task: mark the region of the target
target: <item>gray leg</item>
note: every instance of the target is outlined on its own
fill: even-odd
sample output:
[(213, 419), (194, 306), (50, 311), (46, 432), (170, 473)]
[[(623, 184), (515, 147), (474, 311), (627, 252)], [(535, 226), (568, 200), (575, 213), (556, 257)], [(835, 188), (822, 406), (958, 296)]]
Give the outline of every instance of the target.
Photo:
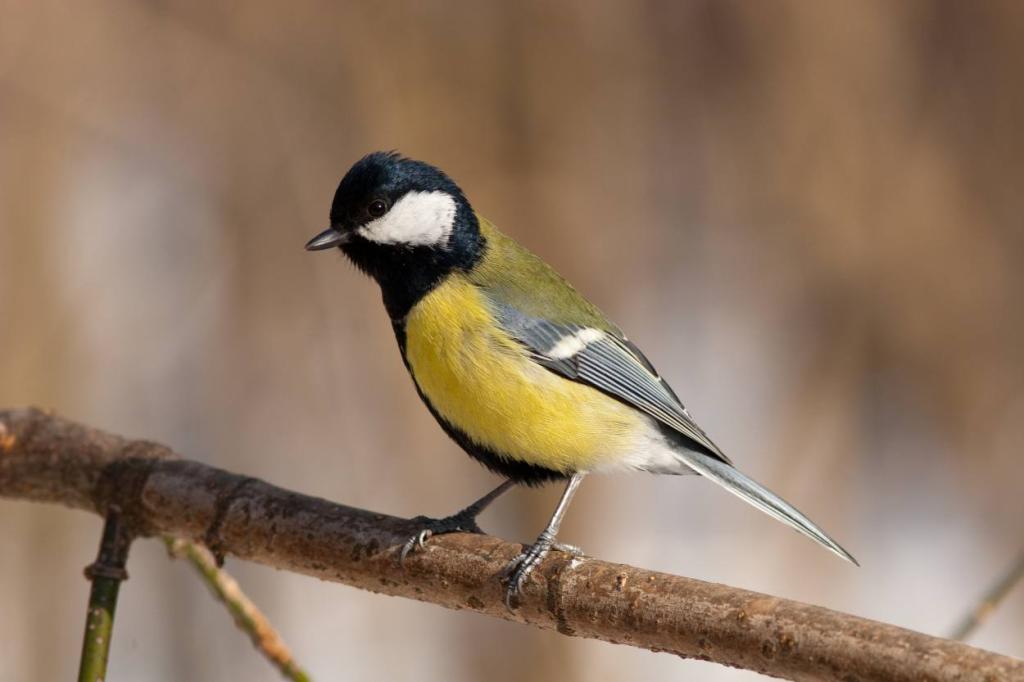
[(436, 519), (420, 516), (412, 520), (423, 525), (422, 529), (408, 540), (403, 547), (400, 554), (400, 561), (404, 561), (409, 553), (425, 546), (425, 542), (430, 536), (458, 532), (483, 533), (476, 522), (476, 517), (496, 499), (514, 485), (511, 480), (507, 480), (486, 495), (457, 513), (442, 519)]
[(532, 571), (552, 548), (562, 549), (574, 554), (580, 554), (578, 548), (557, 544), (555, 541), (560, 525), (571, 500), (584, 477), (585, 473), (576, 473), (569, 480), (557, 506), (547, 526), (541, 533), (533, 544), (511, 562), (508, 568), (509, 579), (506, 595), (506, 604), (511, 608), (512, 599), (518, 595), (522, 587)]

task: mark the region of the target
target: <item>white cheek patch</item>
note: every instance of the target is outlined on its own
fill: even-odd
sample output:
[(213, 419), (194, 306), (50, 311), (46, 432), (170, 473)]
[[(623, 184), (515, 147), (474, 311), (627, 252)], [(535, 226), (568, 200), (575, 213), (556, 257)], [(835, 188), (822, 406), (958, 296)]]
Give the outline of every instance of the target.
[(569, 358), (577, 354), (581, 351), (588, 345), (604, 337), (604, 333), (600, 330), (592, 328), (585, 328), (569, 336), (564, 337), (557, 342), (552, 348), (545, 353), (549, 358), (558, 360)]
[(401, 244), (427, 246), (445, 246), (452, 231), (457, 208), (454, 198), (448, 193), (439, 191), (427, 192), (419, 192), (413, 191), (403, 195), (385, 215), (366, 224), (358, 229), (359, 234), (369, 241), (385, 244)]

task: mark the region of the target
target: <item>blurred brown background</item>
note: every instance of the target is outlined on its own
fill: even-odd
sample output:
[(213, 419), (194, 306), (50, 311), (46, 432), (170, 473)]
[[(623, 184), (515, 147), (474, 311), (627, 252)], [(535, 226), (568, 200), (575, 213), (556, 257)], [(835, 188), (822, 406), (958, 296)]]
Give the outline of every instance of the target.
[[(1024, 304), (1024, 5), (1017, 2), (631, 2), (235, 3), (3, 0), (0, 20), (0, 406), (38, 404), (117, 432), (164, 441), (187, 456), (349, 504), (403, 515), (449, 513), (497, 482), (446, 439), (420, 404), (402, 367), (376, 287), (336, 257), (307, 254), (302, 243), (324, 226), (333, 189), (347, 167), (368, 150), (395, 148), (443, 167), (463, 186), (478, 210), (554, 264), (642, 345), (709, 432), (744, 469), (798, 505), (862, 560), (856, 570), (706, 482), (637, 475), (589, 479), (568, 516), (562, 537), (606, 558), (809, 601), (933, 633), (946, 633), (1024, 544)], [(319, 680), (752, 680), (758, 675), (548, 633), (229, 561), (228, 565)], [(80, 571), (96, 552), (100, 520), (60, 509), (0, 501), (0, 681), (69, 679), (75, 671), (87, 589)], [(110, 680), (277, 679), (183, 564), (169, 562), (158, 542), (134, 547), (115, 632)], [(492, 531), (520, 541), (535, 537), (558, 494), (554, 488), (509, 494), (481, 520)], [(1017, 590), (973, 642), (1024, 657), (1024, 590)]]

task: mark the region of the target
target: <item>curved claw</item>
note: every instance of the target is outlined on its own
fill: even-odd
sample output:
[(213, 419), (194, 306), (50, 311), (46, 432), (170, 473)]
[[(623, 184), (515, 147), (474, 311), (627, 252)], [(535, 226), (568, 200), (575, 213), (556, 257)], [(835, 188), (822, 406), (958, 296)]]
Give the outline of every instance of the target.
[(415, 534), (404, 544), (400, 552), (399, 563), (403, 565), (407, 556), (415, 550), (424, 548), (426, 540), (433, 535), (433, 530), (426, 528)]
[(511, 561), (505, 572), (508, 577), (508, 584), (505, 596), (506, 607), (510, 610), (514, 609), (513, 602), (519, 595), (528, 578), (536, 566), (548, 551), (547, 549), (535, 551), (535, 544), (526, 551)]
[(564, 552), (574, 557), (583, 555), (582, 550), (576, 546), (554, 542), (553, 539), (542, 534), (534, 544), (526, 548), (506, 566), (502, 574), (508, 581), (505, 598), (506, 607), (510, 610), (514, 610), (513, 600), (517, 598), (532, 572), (552, 549)]
[(483, 530), (478, 525), (473, 518), (463, 514), (459, 514), (443, 519), (435, 519), (419, 516), (412, 521), (420, 523), (426, 526), (409, 538), (402, 547), (399, 557), (399, 564), (403, 564), (408, 555), (418, 550), (425, 549), (427, 540), (432, 536), (457, 532), (463, 532), (483, 534)]
[(533, 570), (550, 550), (550, 543), (537, 542), (511, 561), (506, 570), (508, 577), (508, 585), (506, 590), (505, 601), (507, 608), (513, 610), (513, 601), (519, 594)]

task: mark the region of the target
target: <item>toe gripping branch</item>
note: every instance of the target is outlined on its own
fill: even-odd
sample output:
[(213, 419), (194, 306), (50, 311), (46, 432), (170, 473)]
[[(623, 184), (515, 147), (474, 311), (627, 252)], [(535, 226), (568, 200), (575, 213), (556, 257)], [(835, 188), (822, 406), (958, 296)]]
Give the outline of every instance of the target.
[(415, 551), (424, 549), (426, 541), (433, 536), (461, 532), (483, 534), (482, 530), (475, 521), (476, 513), (469, 513), (469, 508), (454, 515), (440, 519), (421, 516), (414, 518), (412, 522), (422, 526), (420, 530), (410, 537), (403, 546), (400, 555), (400, 562), (404, 563), (407, 556)]
[(507, 480), (464, 509), (453, 515), (441, 519), (437, 519), (421, 516), (414, 518), (413, 522), (422, 526), (421, 530), (416, 533), (403, 545), (399, 559), (402, 564), (409, 554), (425, 547), (426, 540), (433, 536), (457, 532), (477, 533), (482, 535), (483, 531), (476, 522), (477, 516), (495, 500), (514, 485), (513, 481)]

